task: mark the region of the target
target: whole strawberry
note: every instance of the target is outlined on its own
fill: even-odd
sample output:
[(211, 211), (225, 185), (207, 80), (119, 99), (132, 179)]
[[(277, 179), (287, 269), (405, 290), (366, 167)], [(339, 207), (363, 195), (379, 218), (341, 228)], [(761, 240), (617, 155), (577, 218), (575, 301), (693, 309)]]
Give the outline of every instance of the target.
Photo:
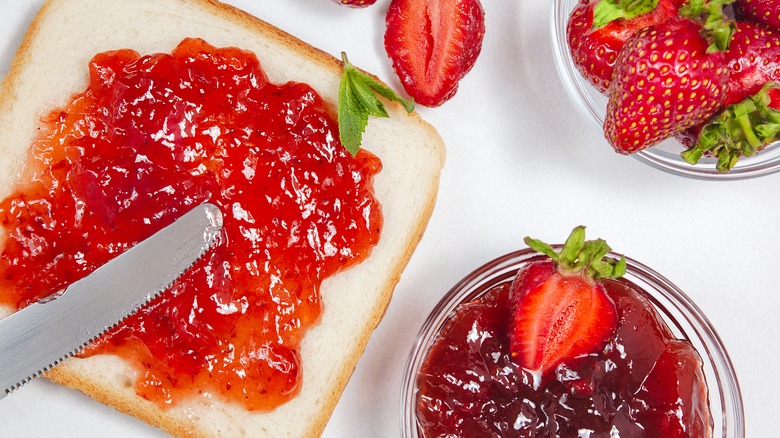
[(732, 105), (756, 94), (769, 81), (780, 81), (780, 32), (767, 29), (761, 26), (745, 22), (737, 22), (735, 31), (728, 50), (725, 54), (729, 72), (728, 90), (724, 105)]
[(361, 8), (369, 6), (374, 4), (377, 0), (332, 0), (336, 3), (355, 8)]
[(533, 249), (547, 255), (548, 259), (529, 263), (517, 274), (510, 288), (510, 302), (512, 317), (509, 339), (512, 357), (520, 367), (545, 375), (563, 361), (591, 353), (600, 350), (614, 332), (617, 324), (617, 312), (614, 304), (607, 294), (599, 280), (623, 276), (626, 268), (625, 259), (618, 261), (603, 258), (611, 250), (603, 240), (585, 241), (585, 228), (580, 226), (574, 229), (560, 251), (556, 252), (551, 246), (540, 241), (526, 238), (525, 242)]
[(617, 55), (627, 39), (640, 29), (661, 23), (677, 15), (677, 11), (685, 0), (645, 0), (616, 2), (612, 0), (581, 0), (571, 12), (567, 26), (567, 41), (571, 51), (573, 61), (583, 77), (602, 93), (606, 91), (610, 84)]
[(677, 139), (690, 150), (683, 152), (682, 157), (689, 163), (696, 164), (702, 156), (717, 157), (716, 168), (723, 173), (729, 171), (741, 157), (753, 155), (770, 143), (777, 140), (777, 131), (767, 128), (773, 125), (776, 118), (775, 111), (780, 109), (780, 105), (775, 97), (779, 92), (775, 87), (767, 84), (780, 82), (780, 33), (755, 24), (744, 22), (738, 22), (729, 49), (725, 54), (729, 73), (726, 97), (724, 104), (726, 108), (722, 110), (713, 118), (699, 125), (687, 129), (676, 135)]
[[(702, 123), (718, 111), (723, 105), (728, 78), (724, 51), (728, 46), (732, 31), (730, 23), (721, 12), (723, 5), (733, 0), (712, 0), (706, 6), (696, 1), (697, 7), (686, 7), (684, 12), (687, 16), (676, 17), (658, 25), (641, 30), (627, 41), (619, 55), (609, 92), (609, 98), (604, 126), (605, 136), (617, 152), (629, 154), (651, 146), (690, 127)], [(699, 16), (708, 17), (700, 21)]]
[(386, 21), (385, 46), (395, 71), (407, 93), (419, 104), (430, 107), (439, 106), (452, 97), (457, 90), (459, 81), (471, 70), (481, 50), (485, 30), (484, 13), (480, 0), (392, 0), (387, 13)]
[(776, 0), (737, 0), (734, 4), (735, 17), (740, 20), (750, 21), (768, 26), (775, 29), (780, 29), (780, 1)]

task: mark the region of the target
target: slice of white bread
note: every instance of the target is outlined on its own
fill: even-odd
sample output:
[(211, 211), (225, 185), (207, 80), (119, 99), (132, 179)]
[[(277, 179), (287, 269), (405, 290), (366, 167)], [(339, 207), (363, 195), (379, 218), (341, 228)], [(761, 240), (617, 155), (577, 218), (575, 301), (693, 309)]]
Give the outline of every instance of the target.
[[(424, 230), (433, 208), (444, 157), (444, 147), (436, 131), (415, 114), (407, 115), (400, 105), (387, 103), (390, 119), (371, 119), (362, 145), (380, 157), (384, 168), (375, 179), (375, 192), (382, 206), (384, 225), (380, 241), (367, 260), (326, 280), (322, 288), (324, 308), (321, 321), (306, 334), (302, 344), (303, 390), (295, 399), (268, 413), (249, 413), (237, 404), (225, 403), (209, 393), (196, 396), (166, 411), (134, 394), (133, 387), (136, 371), (116, 356), (99, 356), (86, 359), (69, 359), (48, 374), (50, 379), (78, 389), (100, 401), (178, 436), (317, 436), (322, 432), (372, 332), (381, 319), (398, 280)], [(27, 151), (36, 136), (41, 115), (66, 104), (70, 96), (85, 89), (88, 77), (87, 64), (95, 53), (129, 47), (142, 53), (169, 52), (185, 37), (199, 37), (216, 46), (235, 46), (256, 53), (271, 82), (301, 81), (310, 84), (335, 109), (341, 70), (340, 61), (237, 9), (210, 0), (51, 0), (45, 5), (31, 25), (3, 83), (0, 100), (0, 198), (10, 194)]]

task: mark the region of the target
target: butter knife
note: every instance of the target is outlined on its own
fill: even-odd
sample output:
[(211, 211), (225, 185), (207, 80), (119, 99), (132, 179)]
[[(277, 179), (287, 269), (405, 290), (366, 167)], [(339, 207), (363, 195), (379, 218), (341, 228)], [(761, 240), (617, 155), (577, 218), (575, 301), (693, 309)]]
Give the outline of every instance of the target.
[(82, 279), (70, 285), (61, 293), (28, 306), (0, 321), (0, 399), (74, 354), (165, 290), (215, 243), (222, 226), (222, 216), (220, 210), (212, 204), (203, 204), (186, 213), (172, 224), (113, 259)]

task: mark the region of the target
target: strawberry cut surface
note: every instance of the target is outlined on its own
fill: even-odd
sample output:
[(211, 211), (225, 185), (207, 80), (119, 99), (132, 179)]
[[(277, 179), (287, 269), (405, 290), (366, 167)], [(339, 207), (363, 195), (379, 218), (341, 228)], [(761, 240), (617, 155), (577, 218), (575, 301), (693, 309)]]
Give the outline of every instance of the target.
[(416, 413), (422, 437), (609, 437), (683, 437), (696, 438), (712, 436), (712, 421), (707, 398), (707, 386), (698, 354), (689, 343), (676, 339), (658, 312), (636, 287), (627, 280), (602, 280), (605, 293), (616, 308), (617, 325), (612, 335), (599, 350), (583, 356), (562, 361), (548, 379), (539, 382), (534, 373), (516, 364), (510, 349), (510, 334), (512, 330), (511, 281), (504, 281), (456, 308), (428, 351), (417, 377)]
[(614, 305), (599, 285), (581, 275), (563, 275), (558, 272), (554, 262), (531, 263), (513, 282), (511, 295), (514, 325), (510, 335), (510, 348), (520, 365), (527, 369), (545, 374), (565, 359), (575, 358), (598, 350), (612, 334), (617, 321)]
[(459, 81), (471, 70), (481, 50), (485, 30), (484, 13), (480, 0), (392, 0), (388, 10), (386, 20), (385, 47), (394, 69), (407, 93), (419, 104), (431, 107), (439, 106), (456, 94)]

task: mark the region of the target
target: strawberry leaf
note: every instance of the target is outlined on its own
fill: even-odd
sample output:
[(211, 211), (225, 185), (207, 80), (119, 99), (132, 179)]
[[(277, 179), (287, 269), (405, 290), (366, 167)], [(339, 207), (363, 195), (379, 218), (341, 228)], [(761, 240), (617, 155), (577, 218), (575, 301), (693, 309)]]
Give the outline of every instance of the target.
[(710, 44), (707, 51), (710, 53), (719, 51), (723, 52), (727, 50), (729, 46), (736, 28), (734, 21), (729, 19), (727, 15), (723, 13), (723, 8), (736, 0), (711, 0), (706, 2), (703, 0), (691, 0), (679, 9), (680, 15), (702, 22), (703, 29), (702, 34)]
[(659, 0), (601, 0), (595, 6), (593, 14), (593, 28), (600, 28), (613, 21), (619, 19), (631, 19), (637, 16), (650, 12), (657, 6)]
[(605, 258), (606, 254), (612, 250), (603, 239), (598, 239), (591, 244), (595, 250), (588, 268), (588, 273), (590, 277), (595, 279), (610, 278), (618, 278), (624, 275), (626, 271), (626, 262), (625, 257), (621, 257), (616, 263), (614, 260)]
[(558, 254), (552, 246), (546, 243), (536, 239), (533, 239), (529, 237), (525, 237), (524, 242), (532, 249), (536, 251), (546, 255), (552, 259), (552, 260), (557, 262), (559, 258)]
[(556, 252), (552, 246), (539, 240), (527, 237), (523, 240), (531, 248), (546, 255), (556, 262), (560, 271), (567, 274), (582, 273), (595, 280), (610, 278), (618, 278), (624, 275), (626, 271), (626, 261), (624, 257), (617, 261), (605, 256), (612, 250), (603, 239), (585, 240), (585, 226), (578, 226), (570, 234), (560, 251)]
[(577, 226), (570, 234), (563, 246), (560, 252), (560, 263), (568, 265), (570, 269), (574, 269), (578, 270), (582, 268), (580, 253), (584, 250), (585, 242), (585, 228), (582, 226)]
[(773, 82), (768, 82), (758, 93), (728, 107), (712, 119), (701, 131), (695, 145), (681, 154), (682, 159), (691, 164), (696, 164), (706, 152), (717, 158), (716, 168), (720, 172), (728, 172), (738, 161), (743, 156), (752, 156), (769, 144), (780, 139), (778, 135), (780, 131), (780, 111), (771, 107), (770, 90), (780, 90), (780, 84)]
[(344, 68), (339, 90), (338, 115), (339, 133), (340, 139), (345, 148), (354, 156), (358, 153), (362, 140), (362, 136), (367, 125), (369, 116), (388, 118), (389, 116), (383, 104), (376, 94), (389, 100), (401, 103), (409, 114), (414, 110), (413, 104), (404, 100), (391, 89), (355, 67), (348, 60), (346, 54), (342, 52)]

